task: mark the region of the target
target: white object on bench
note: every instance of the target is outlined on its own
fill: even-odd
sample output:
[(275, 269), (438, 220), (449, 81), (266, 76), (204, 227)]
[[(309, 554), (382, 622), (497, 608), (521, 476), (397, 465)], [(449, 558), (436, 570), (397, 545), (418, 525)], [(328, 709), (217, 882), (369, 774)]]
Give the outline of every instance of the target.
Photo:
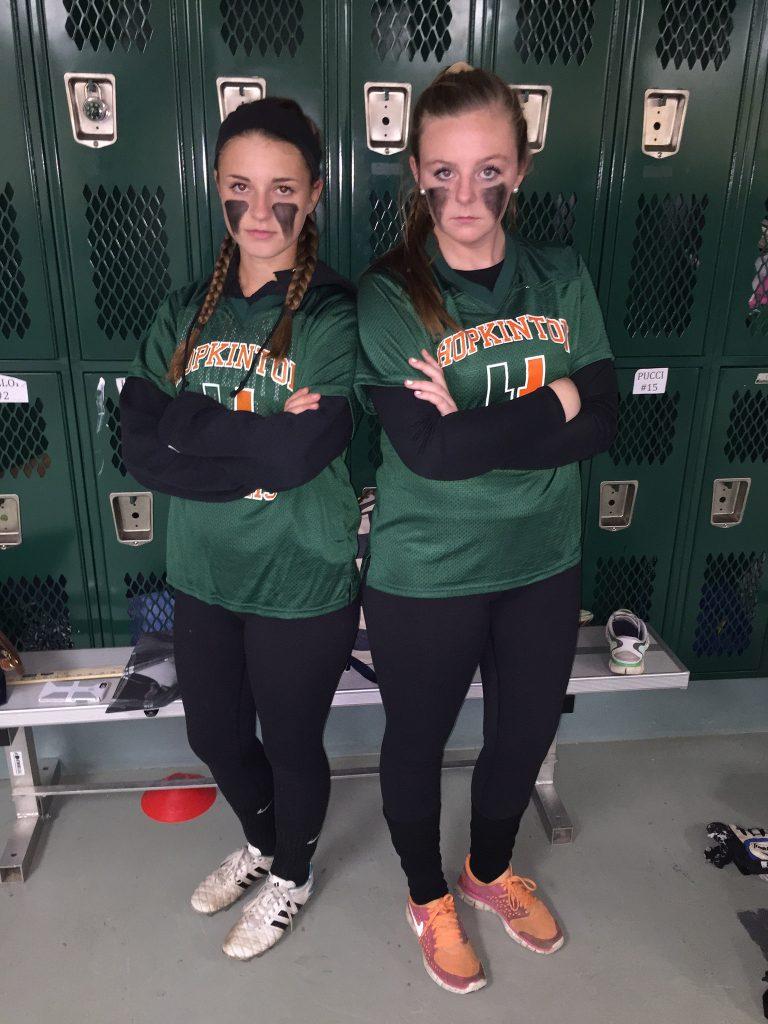
[[(81, 785), (59, 783), (61, 764), (54, 758), (38, 763), (32, 730), (37, 725), (58, 725), (135, 720), (152, 721), (141, 710), (106, 715), (106, 709), (119, 680), (112, 678), (106, 700), (92, 705), (41, 704), (37, 701), (44, 684), (10, 687), (8, 702), (0, 707), (0, 741), (5, 747), (16, 819), (11, 835), (0, 858), (0, 881), (25, 878), (53, 796), (216, 785), (209, 779), (101, 783), (92, 779)], [(567, 694), (630, 692), (657, 689), (686, 689), (690, 674), (655, 631), (649, 627), (650, 646), (645, 656), (646, 673), (639, 676), (616, 676), (608, 669), (608, 651), (602, 626), (582, 626)], [(556, 741), (544, 761), (535, 786), (534, 800), (552, 844), (572, 841), (573, 827), (555, 789)], [(27, 652), (23, 655), (26, 672), (44, 672), (56, 668), (82, 669), (105, 664), (126, 664), (132, 651), (131, 647), (39, 652)], [(333, 707), (381, 704), (378, 688), (352, 669), (343, 673), (333, 700)], [(184, 717), (183, 705), (180, 699), (159, 710), (156, 718)], [(466, 751), (462, 759), (444, 762), (447, 768), (470, 764), (477, 751)], [(478, 672), (468, 691), (468, 699), (482, 697), (482, 688)], [(367, 774), (377, 768), (347, 768), (342, 774)]]

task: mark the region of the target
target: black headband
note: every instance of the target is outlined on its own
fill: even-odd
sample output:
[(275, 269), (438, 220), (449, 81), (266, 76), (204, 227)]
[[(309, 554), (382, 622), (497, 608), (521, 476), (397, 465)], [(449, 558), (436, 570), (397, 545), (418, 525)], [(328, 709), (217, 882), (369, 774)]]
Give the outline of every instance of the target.
[(263, 99), (242, 104), (234, 110), (225, 118), (220, 127), (215, 148), (214, 167), (218, 166), (219, 155), (223, 147), (231, 138), (249, 131), (260, 130), (269, 135), (290, 143), (298, 148), (304, 157), (309, 167), (313, 182), (320, 178), (321, 149), (318, 142), (305, 118), (294, 107), (278, 97), (267, 97)]

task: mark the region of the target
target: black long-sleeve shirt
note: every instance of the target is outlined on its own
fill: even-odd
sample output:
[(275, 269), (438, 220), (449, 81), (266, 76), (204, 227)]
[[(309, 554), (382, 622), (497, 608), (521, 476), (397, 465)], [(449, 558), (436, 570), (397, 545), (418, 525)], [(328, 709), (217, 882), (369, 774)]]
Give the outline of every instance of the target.
[(431, 402), (418, 398), (405, 387), (370, 386), (368, 391), (382, 425), (398, 455), (411, 471), (429, 479), (442, 480), (468, 479), (496, 469), (534, 469), (553, 468), (591, 457), (608, 448), (616, 435), (618, 396), (615, 368), (612, 360), (604, 358), (575, 371), (571, 378), (578, 389), (581, 401), (581, 411), (568, 423), (559, 399), (553, 390), (546, 386), (513, 401), (459, 411), (443, 417)]
[(264, 416), (245, 411), (230, 411), (211, 397), (187, 390), (174, 398), (143, 378), (127, 377), (120, 398), (123, 458), (129, 471), (143, 486), (179, 497), (219, 503), (243, 497), (259, 487), (269, 491), (285, 491), (309, 482), (346, 448), (352, 436), (353, 424), (350, 406), (346, 398), (325, 396), (319, 399), (319, 409), (298, 414), (287, 412)]

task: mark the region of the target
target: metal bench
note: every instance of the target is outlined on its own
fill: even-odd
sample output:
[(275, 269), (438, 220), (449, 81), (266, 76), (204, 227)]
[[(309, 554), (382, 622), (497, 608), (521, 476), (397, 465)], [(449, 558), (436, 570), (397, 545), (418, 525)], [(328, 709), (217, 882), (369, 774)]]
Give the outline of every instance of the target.
[[(0, 706), (0, 743), (6, 748), (11, 798), (17, 815), (0, 860), (0, 881), (22, 880), (28, 875), (30, 863), (54, 797), (156, 789), (214, 786), (212, 779), (165, 781), (101, 781), (91, 776), (81, 784), (60, 783), (61, 765), (57, 759), (37, 759), (33, 734), (34, 726), (134, 720), (154, 721), (141, 711), (105, 715), (110, 693), (118, 682), (114, 680), (103, 704), (60, 706), (37, 703), (42, 684), (11, 687), (7, 704)], [(601, 626), (581, 627), (568, 695), (687, 688), (690, 673), (651, 627), (645, 674), (637, 676), (616, 676), (608, 671), (607, 647)], [(573, 827), (555, 789), (556, 741), (544, 761), (535, 786), (534, 800), (551, 843), (567, 843), (573, 840)], [(25, 653), (25, 671), (36, 673), (59, 669), (82, 669), (109, 664), (126, 664), (132, 649), (125, 647)], [(379, 688), (352, 669), (343, 673), (333, 701), (335, 707), (381, 704)], [(332, 763), (333, 776), (367, 774), (378, 770), (375, 764), (349, 766), (349, 759), (343, 759), (346, 764)], [(158, 711), (156, 718), (182, 717), (185, 713), (180, 699)], [(460, 757), (446, 757), (446, 768), (471, 764), (476, 751), (462, 751)], [(468, 700), (483, 697), (478, 674), (469, 689)]]

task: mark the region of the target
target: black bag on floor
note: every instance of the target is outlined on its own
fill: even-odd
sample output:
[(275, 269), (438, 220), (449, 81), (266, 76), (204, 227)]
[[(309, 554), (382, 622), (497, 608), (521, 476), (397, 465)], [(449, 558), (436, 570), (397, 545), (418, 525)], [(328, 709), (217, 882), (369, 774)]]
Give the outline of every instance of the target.
[(716, 845), (705, 851), (705, 858), (720, 869), (732, 861), (743, 875), (768, 875), (768, 830), (761, 827), (745, 828), (741, 826), (724, 824), (720, 822), (712, 822), (707, 827), (707, 832), (710, 838), (715, 840)]

